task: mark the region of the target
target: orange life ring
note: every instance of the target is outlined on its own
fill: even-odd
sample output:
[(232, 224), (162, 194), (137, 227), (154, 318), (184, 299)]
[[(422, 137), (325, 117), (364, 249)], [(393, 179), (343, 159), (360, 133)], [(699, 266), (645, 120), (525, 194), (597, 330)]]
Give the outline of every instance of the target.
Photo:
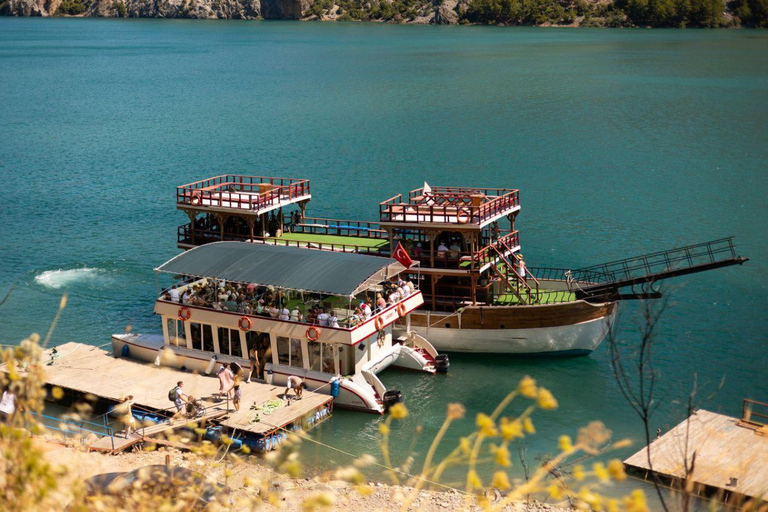
[(315, 326), (311, 326), (306, 330), (305, 335), (308, 340), (313, 342), (316, 341), (320, 337), (321, 331), (318, 327)]
[(398, 314), (400, 317), (404, 317), (406, 314), (406, 308), (404, 304), (405, 303), (399, 303), (397, 306), (397, 310)]
[(381, 316), (377, 316), (375, 319), (375, 325), (377, 330), (382, 330), (384, 326), (384, 322), (382, 317)]
[(239, 327), (242, 331), (247, 332), (250, 330), (252, 324), (251, 323), (251, 319), (246, 316), (244, 316), (240, 318), (238, 323)]
[(199, 205), (201, 201), (201, 195), (199, 191), (198, 192), (194, 192), (191, 199), (191, 204), (194, 205)]
[(457, 215), (457, 222), (461, 224), (466, 224), (470, 222), (472, 217), (470, 212), (466, 209), (463, 208), (458, 210)]
[(185, 306), (182, 306), (178, 311), (178, 319), (183, 322), (188, 321), (191, 317), (191, 312), (189, 308)]

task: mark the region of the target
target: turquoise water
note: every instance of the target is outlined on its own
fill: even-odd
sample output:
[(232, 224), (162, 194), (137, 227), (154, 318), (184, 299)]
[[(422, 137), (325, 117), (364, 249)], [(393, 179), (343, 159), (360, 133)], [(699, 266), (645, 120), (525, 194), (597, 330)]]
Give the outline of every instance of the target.
[[(156, 284), (152, 269), (176, 254), (176, 226), (187, 220), (174, 206), (174, 186), (224, 172), (311, 178), (313, 215), (375, 219), (378, 202), (423, 184), (512, 187), (521, 189), (522, 212), (517, 222), (529, 266), (578, 267), (733, 234), (749, 264), (669, 281), (670, 305), (661, 322), (656, 353), (660, 403), (653, 426), (667, 430), (683, 418), (681, 406), (697, 375), (701, 406), (737, 416), (743, 396), (768, 401), (766, 293), (768, 158), (768, 33), (759, 31), (591, 30), (259, 22), (0, 18), (0, 177), (0, 293), (14, 289), (0, 309), (0, 343), (14, 343), (31, 332), (47, 330), (63, 292), (69, 290), (69, 304), (54, 335), (55, 344), (74, 340), (100, 345), (129, 324), (138, 332), (159, 332), (160, 324), (151, 314)], [(556, 451), (557, 436), (599, 418), (620, 437), (629, 436), (641, 444), (641, 425), (617, 392), (604, 344), (589, 358), (557, 360), (454, 355), (448, 377), (385, 372), (384, 383), (403, 390), (412, 415), (393, 430), (394, 459), (402, 461), (417, 424), (424, 428), (415, 446), (417, 462), (442, 421), (447, 402), (464, 402), (470, 414), (489, 410), (527, 373), (552, 389), (562, 405), (557, 413), (536, 413), (537, 434), (526, 442), (531, 466), (539, 454)], [(315, 433), (323, 442), (354, 453), (374, 452), (379, 417), (339, 411)], [(314, 469), (349, 460), (343, 455), (307, 445), (303, 458)], [(620, 322), (623, 339), (634, 340), (639, 304), (623, 303)], [(467, 418), (447, 438), (448, 445), (473, 426)]]

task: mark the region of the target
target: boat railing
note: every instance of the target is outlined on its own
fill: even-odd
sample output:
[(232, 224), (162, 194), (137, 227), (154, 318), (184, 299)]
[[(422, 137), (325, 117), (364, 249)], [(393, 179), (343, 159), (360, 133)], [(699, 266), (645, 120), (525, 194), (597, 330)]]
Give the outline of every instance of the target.
[(297, 233), (320, 234), (355, 237), (380, 238), (385, 239), (389, 236), (386, 231), (381, 229), (378, 222), (357, 221), (315, 217), (305, 217), (300, 224), (293, 226), (293, 232)]
[(330, 242), (285, 239), (281, 238), (263, 237), (254, 237), (253, 240), (247, 239), (253, 243), (258, 243), (268, 245), (277, 245), (340, 252), (352, 252), (362, 254), (377, 255), (381, 256), (390, 254), (388, 245), (383, 247), (372, 247), (363, 245), (347, 244)]
[(499, 257), (497, 251), (513, 257), (512, 250), (520, 244), (518, 231), (515, 231), (500, 237), (498, 239), (482, 248), (473, 255), (474, 262), (477, 267), (481, 267), (488, 264), (498, 261)]
[(419, 189), (409, 194), (409, 202), (403, 202), (401, 193), (379, 204), (380, 222), (410, 224), (433, 223), (463, 225), (479, 225), (488, 220), (508, 212), (519, 205), (519, 190), (496, 189), (506, 191), (503, 195), (490, 197), (482, 194), (480, 189), (475, 189), (477, 193), (445, 191), (441, 192), (432, 191), (425, 196), (422, 188), (420, 196), (413, 196)]
[(562, 268), (540, 267), (528, 267), (527, 265), (526, 269), (528, 273), (534, 276), (540, 281), (544, 280), (549, 281), (560, 281), (567, 284), (573, 285), (574, 283), (585, 284), (592, 284), (608, 282), (610, 277), (600, 272), (591, 270), (575, 270)]
[(220, 208), (256, 211), (285, 202), (290, 202), (298, 198), (305, 197), (310, 194), (310, 180), (300, 179), (235, 175), (222, 175), (177, 187), (177, 204), (198, 207), (216, 207)]
[(220, 230), (215, 230), (194, 228), (194, 241), (192, 236), (193, 232), (192, 224), (188, 223), (178, 227), (177, 232), (177, 244), (200, 245), (206, 243), (222, 241), (250, 241), (250, 235), (233, 233), (224, 231), (223, 238)]

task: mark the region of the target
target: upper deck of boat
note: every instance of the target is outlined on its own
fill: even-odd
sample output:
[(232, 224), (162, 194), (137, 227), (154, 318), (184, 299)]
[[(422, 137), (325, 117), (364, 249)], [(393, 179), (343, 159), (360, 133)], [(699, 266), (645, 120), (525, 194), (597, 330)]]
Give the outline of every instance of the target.
[(427, 229), (431, 227), (442, 229), (449, 227), (453, 230), (479, 230), (504, 217), (519, 211), (519, 190), (500, 188), (434, 187), (426, 189), (422, 187), (409, 192), (406, 202), (400, 194), (380, 203), (380, 225), (385, 228), (404, 228)]
[(311, 199), (309, 180), (302, 179), (256, 176), (232, 175), (222, 175), (177, 187), (177, 208), (194, 212), (209, 212), (230, 213), (234, 211), (241, 215), (257, 216), (288, 205), (301, 203)]

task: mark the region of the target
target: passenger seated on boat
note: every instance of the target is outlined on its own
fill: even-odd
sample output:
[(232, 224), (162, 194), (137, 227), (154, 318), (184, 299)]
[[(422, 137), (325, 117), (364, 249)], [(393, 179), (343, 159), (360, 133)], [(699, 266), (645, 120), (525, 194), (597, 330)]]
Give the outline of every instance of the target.
[(395, 290), (391, 292), (388, 298), (388, 304), (392, 305), (393, 304), (394, 304), (400, 300), (400, 293), (399, 293), (396, 288)]
[(437, 249), (437, 257), (440, 259), (445, 259), (448, 252), (449, 252), (449, 248), (445, 245), (445, 241), (441, 241)]
[(269, 317), (274, 318), (278, 318), (280, 312), (275, 306), (274, 302), (270, 302), (266, 309), (265, 310)]
[(227, 310), (232, 312), (236, 312), (238, 307), (237, 303), (231, 292), (227, 295), (227, 298), (225, 302), (225, 305)]
[(181, 297), (181, 303), (185, 304), (189, 304), (189, 302), (191, 295), (189, 291), (189, 289), (185, 289), (185, 290)]
[(222, 304), (219, 301), (215, 301), (212, 306), (213, 309), (218, 310), (223, 310)]
[(455, 239), (449, 248), (449, 257), (452, 259), (458, 259), (460, 255), (461, 251), (461, 249), (457, 242), (456, 243)]
[(359, 308), (361, 310), (363, 317), (363, 319), (367, 319), (366, 320), (372, 316), (372, 311), (369, 305), (363, 300), (361, 300)]
[(386, 301), (383, 297), (381, 293), (377, 293), (377, 297), (376, 310), (377, 312), (381, 311), (386, 308)]
[(328, 326), (338, 328), (339, 326), (338, 319), (336, 315), (335, 311), (331, 310), (330, 313), (328, 320)]
[(284, 306), (282, 306), (279, 310), (279, 319), (284, 321), (288, 321), (290, 318), (290, 313), (288, 309)]
[(292, 311), (290, 317), (290, 321), (297, 322), (303, 322), (303, 316), (300, 311), (298, 305), (296, 305)]
[(361, 323), (363, 315), (360, 309), (361, 308), (355, 308), (354, 314), (350, 317), (349, 317), (348, 321), (349, 327), (353, 327)]

